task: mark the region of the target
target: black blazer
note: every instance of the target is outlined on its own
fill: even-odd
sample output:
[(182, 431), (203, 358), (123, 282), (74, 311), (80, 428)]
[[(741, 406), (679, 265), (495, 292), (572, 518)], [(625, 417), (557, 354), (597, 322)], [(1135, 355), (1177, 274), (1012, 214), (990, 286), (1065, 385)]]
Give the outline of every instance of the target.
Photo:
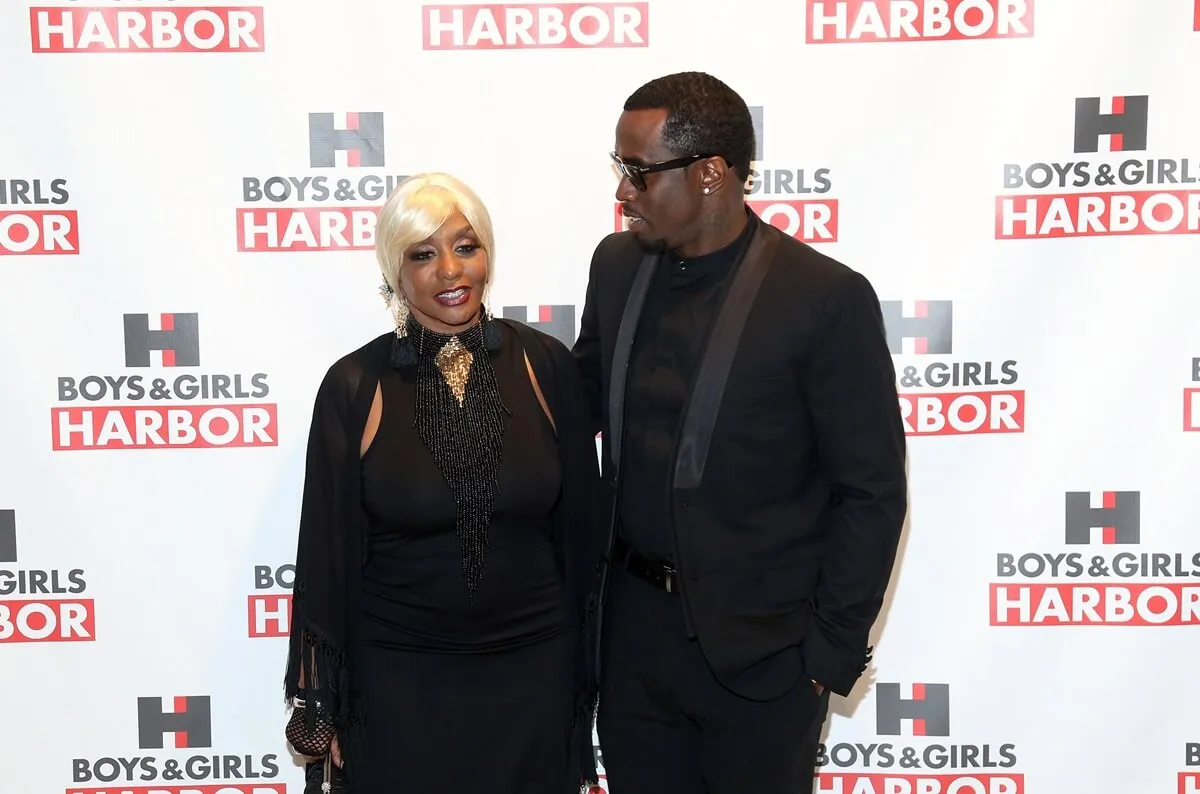
[[(706, 403), (713, 407), (711, 433), (685, 424), (677, 442), (674, 481), (671, 491), (681, 597), (702, 648), (719, 681), (750, 699), (777, 697), (805, 674), (834, 692), (847, 696), (869, 661), (868, 634), (882, 606), (906, 512), (906, 445), (892, 363), (877, 295), (865, 277), (756, 218), (750, 249), (736, 271), (720, 319), (740, 293), (744, 317), (726, 317), (710, 336), (684, 416)], [(623, 322), (630, 329), (640, 311), (638, 270), (655, 267), (631, 232), (609, 234), (595, 249), (575, 353), (587, 385), (596, 429), (603, 432), (602, 473), (606, 484), (609, 553), (615, 536), (620, 449), (612, 444), (622, 437), (624, 373), (628, 365), (631, 336), (617, 340)], [(722, 345), (729, 350), (727, 377), (704, 370)]]

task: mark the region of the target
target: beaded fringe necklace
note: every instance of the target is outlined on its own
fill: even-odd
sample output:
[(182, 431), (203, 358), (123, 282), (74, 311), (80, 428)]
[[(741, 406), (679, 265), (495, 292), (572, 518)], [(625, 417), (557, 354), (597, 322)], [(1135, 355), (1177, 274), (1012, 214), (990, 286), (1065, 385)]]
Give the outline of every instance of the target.
[(396, 338), (392, 361), (398, 368), (415, 367), (416, 377), (414, 427), (431, 454), (453, 496), (456, 506), (456, 528), (462, 552), (462, 568), (469, 597), (472, 601), (483, 576), (489, 543), (488, 531), (498, 487), (498, 472), (502, 457), (505, 417), (511, 415), (500, 394), (490, 353), (499, 348), (499, 330), (484, 313), (482, 320), (460, 334), (449, 335), (431, 331), (409, 316), (405, 336)]

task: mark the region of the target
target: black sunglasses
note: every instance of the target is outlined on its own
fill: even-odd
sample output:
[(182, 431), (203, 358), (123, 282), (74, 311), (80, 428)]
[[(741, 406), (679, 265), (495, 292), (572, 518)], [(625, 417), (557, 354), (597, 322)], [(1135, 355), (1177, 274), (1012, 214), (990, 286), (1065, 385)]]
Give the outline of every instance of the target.
[(621, 175), (629, 180), (632, 185), (639, 191), (645, 191), (647, 187), (645, 179), (646, 174), (684, 168), (700, 160), (715, 156), (708, 154), (700, 154), (663, 161), (647, 165), (632, 164), (624, 162), (615, 152), (611, 152), (610, 157)]

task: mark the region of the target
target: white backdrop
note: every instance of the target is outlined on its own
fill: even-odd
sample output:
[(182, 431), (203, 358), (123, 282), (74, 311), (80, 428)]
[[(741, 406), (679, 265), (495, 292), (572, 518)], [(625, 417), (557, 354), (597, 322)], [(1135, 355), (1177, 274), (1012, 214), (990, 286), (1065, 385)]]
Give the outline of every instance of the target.
[[(294, 549), (306, 432), (315, 388), (330, 362), (389, 327), (370, 246), (372, 213), (392, 177), (448, 169), (474, 186), (491, 208), (499, 242), (493, 308), (574, 337), (593, 246), (614, 227), (613, 129), (625, 97), (651, 77), (688, 68), (713, 72), (755, 106), (761, 146), (750, 198), (759, 212), (869, 276), (885, 304), (910, 430), (911, 516), (874, 663), (849, 700), (835, 697), (819, 791), (843, 794), (1191, 793), (1200, 789), (1200, 733), (1190, 682), (1200, 608), (1194, 489), (1200, 416), (1197, 322), (1200, 124), (1193, 77), (1200, 72), (1200, 21), (1193, 0), (1060, 0), (816, 2), (659, 0), (613, 5), (428, 9), (408, 0), (264, 1), (250, 8), (155, 0), (0, 2), (0, 335), (0, 748), (1, 792), (299, 792), (301, 775), (283, 744), (281, 624)], [(314, 165), (317, 154), (353, 125), (377, 147)], [(1008, 179), (1037, 164), (1034, 189)], [(1059, 164), (1066, 184), (1035, 182)], [(1094, 181), (1109, 164), (1115, 184)]]

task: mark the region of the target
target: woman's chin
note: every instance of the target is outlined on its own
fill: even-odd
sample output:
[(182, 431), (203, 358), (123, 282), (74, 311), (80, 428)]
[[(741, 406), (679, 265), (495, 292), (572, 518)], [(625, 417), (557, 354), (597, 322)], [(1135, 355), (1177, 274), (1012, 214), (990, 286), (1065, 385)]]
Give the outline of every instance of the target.
[(460, 332), (479, 319), (480, 306), (479, 302), (469, 302), (458, 306), (448, 306), (438, 305), (427, 312), (432, 326), (440, 326), (440, 328), (431, 326), (431, 330), (441, 330), (448, 333)]

